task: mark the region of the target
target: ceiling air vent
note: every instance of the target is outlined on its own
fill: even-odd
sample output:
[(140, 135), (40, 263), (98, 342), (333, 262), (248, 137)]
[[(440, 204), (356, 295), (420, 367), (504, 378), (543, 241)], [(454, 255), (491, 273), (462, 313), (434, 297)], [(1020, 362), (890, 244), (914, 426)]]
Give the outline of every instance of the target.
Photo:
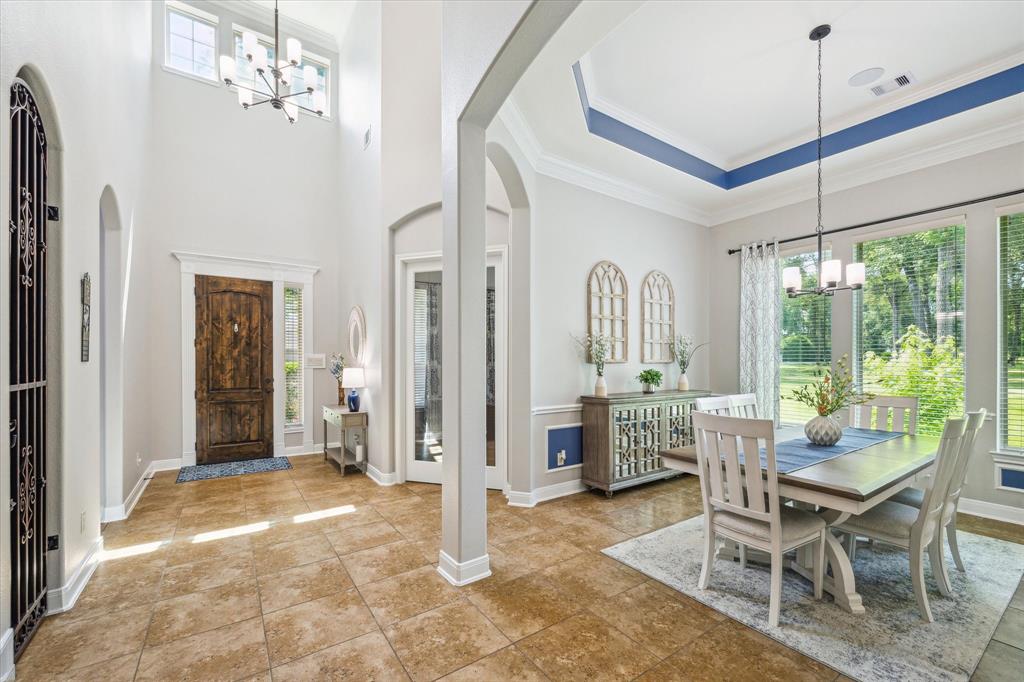
[(890, 80), (884, 82), (871, 88), (871, 92), (876, 96), (881, 96), (916, 83), (916, 79), (912, 73), (907, 71)]

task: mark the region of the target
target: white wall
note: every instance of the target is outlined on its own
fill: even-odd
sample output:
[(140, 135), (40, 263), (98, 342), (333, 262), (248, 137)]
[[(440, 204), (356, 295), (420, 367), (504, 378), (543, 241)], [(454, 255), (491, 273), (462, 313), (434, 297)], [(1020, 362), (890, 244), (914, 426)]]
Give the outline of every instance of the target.
[[(61, 187), (60, 195), (47, 198), (61, 206), (62, 222), (50, 225), (51, 258), (62, 257), (62, 263), (51, 262), (63, 276), (62, 290), (49, 292), (62, 296), (63, 329), (51, 330), (59, 344), (64, 374), (58, 388), (64, 407), (58, 418), (65, 451), (49, 453), (53, 474), (46, 492), (51, 501), (62, 505), (64, 515), (51, 515), (51, 532), (60, 532), (62, 551), (49, 553), (50, 588), (62, 586), (99, 538), (100, 474), (99, 355), (94, 351), (88, 364), (79, 360), (79, 278), (87, 271), (98, 282), (100, 197), (106, 184), (117, 194), (122, 227), (129, 228), (142, 200), (143, 163), (148, 143), (150, 116), (150, 4), (113, 2), (74, 3), (0, 2), (0, 83), (7, 87), (24, 64), (40, 76), (59, 123), (47, 131), (52, 145), (63, 148), (61, 177), (50, 177), (51, 188)], [(8, 627), (9, 541), (6, 513), (0, 522), (0, 581), (5, 603), (0, 606), (0, 634)], [(0, 168), (9, 169), (9, 116), (6, 111), (0, 120)], [(0, 455), (0, 506), (7, 510), (9, 463), (6, 447)], [(0, 332), (0, 357), (7, 357), (9, 311), (4, 307)], [(139, 309), (135, 295), (142, 274), (134, 270), (129, 284), (129, 310)], [(139, 344), (140, 329), (131, 323), (126, 330), (126, 345)], [(5, 390), (0, 397), (0, 421), (7, 422), (8, 396)], [(7, 278), (0, 282), (0, 306), (8, 305)], [(0, 200), (0, 220), (7, 225), (10, 203)], [(8, 263), (8, 242), (1, 239), (0, 261)], [(135, 444), (141, 432), (129, 427), (124, 437)], [(7, 361), (0, 363), (0, 383), (7, 384)], [(133, 354), (126, 358), (126, 368), (137, 367), (140, 358)], [(139, 400), (129, 413), (139, 417), (135, 408), (146, 404), (145, 396), (131, 395)], [(140, 239), (124, 257), (133, 258), (140, 247)], [(92, 304), (99, 305), (98, 293), (94, 285)]]
[[(1024, 145), (1018, 144), (825, 196), (824, 203), (825, 229), (833, 228), (1018, 189), (1024, 186)], [(854, 242), (862, 240), (865, 234), (944, 217), (966, 214), (966, 408), (972, 410), (983, 407), (994, 413), (997, 399), (996, 268), (997, 264), (995, 207), (1020, 202), (1020, 196), (884, 225), (830, 236), (833, 255), (849, 263), (852, 259)], [(816, 204), (808, 201), (714, 227), (706, 260), (710, 272), (714, 274), (710, 290), (710, 337), (716, 341), (711, 349), (711, 390), (726, 392), (738, 391), (738, 335), (739, 257), (727, 255), (726, 250), (748, 241), (796, 236), (814, 231)], [(995, 446), (995, 420), (986, 423), (976, 447), (967, 482), (966, 497), (1016, 507), (1024, 506), (1024, 497), (1019, 493), (995, 490), (991, 451)], [(852, 351), (852, 296), (840, 293), (834, 297), (832, 345), (834, 359)]]

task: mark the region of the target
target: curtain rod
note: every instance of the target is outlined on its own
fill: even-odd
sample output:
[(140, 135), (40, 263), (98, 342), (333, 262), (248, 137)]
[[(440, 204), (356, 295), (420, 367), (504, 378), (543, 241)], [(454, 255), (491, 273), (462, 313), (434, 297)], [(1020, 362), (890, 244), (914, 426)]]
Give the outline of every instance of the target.
[[(823, 231), (823, 235), (828, 235), (881, 224), (970, 205), (1003, 198), (1024, 193), (1024, 189), (1016, 190), (932, 208), (857, 224)], [(778, 240), (778, 245), (816, 237), (816, 232), (804, 235)], [(729, 256), (741, 252), (742, 248), (728, 249)]]

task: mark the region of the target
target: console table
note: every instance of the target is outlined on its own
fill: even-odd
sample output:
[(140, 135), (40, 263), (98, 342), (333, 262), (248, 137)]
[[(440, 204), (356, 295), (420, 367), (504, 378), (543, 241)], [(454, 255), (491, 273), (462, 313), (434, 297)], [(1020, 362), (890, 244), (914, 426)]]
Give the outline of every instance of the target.
[[(323, 417), (324, 445), (324, 459), (330, 458), (337, 462), (344, 477), (347, 464), (355, 465), (361, 472), (366, 473), (366, 455), (368, 428), (368, 414), (364, 412), (351, 412), (346, 405), (322, 405)], [(328, 424), (336, 426), (340, 431), (339, 447), (328, 447)], [(359, 430), (354, 439), (355, 450), (347, 448), (347, 431), (352, 429)]]
[(691, 444), (693, 440), (691, 413), (695, 399), (711, 395), (707, 390), (665, 390), (652, 393), (637, 392), (610, 394), (604, 397), (582, 396), (583, 414), (583, 456), (582, 483), (603, 490), (610, 498), (614, 491), (647, 482), (677, 475), (678, 471), (664, 467), (660, 451)]

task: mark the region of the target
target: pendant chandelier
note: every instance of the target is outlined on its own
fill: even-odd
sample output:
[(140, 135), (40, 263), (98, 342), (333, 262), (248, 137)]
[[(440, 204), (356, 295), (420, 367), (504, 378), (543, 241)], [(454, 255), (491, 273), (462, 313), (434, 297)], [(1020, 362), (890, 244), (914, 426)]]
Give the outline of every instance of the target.
[[(220, 70), (223, 81), (229, 86), (233, 85), (237, 88), (239, 104), (246, 110), (267, 103), (284, 113), (290, 123), (295, 124), (300, 109), (322, 117), (326, 106), (326, 93), (316, 89), (319, 74), (312, 65), (301, 66), (302, 82), (306, 89), (291, 93), (291, 82), (302, 61), (302, 47), (299, 39), (289, 38), (286, 42), (286, 60), (280, 59), (279, 18), (278, 6), (275, 0), (274, 17), (274, 42), (273, 53), (276, 65), (268, 62), (267, 50), (260, 44), (256, 34), (247, 31), (242, 33), (243, 54), (266, 89), (249, 87), (235, 81), (236, 73), (236, 63), (233, 55), (220, 55)], [(307, 94), (311, 96), (312, 108), (300, 104), (294, 98)]]
[(801, 267), (788, 267), (783, 270), (783, 285), (790, 298), (806, 295), (834, 295), (835, 291), (861, 289), (865, 280), (865, 269), (863, 263), (851, 263), (846, 266), (846, 286), (839, 286), (843, 269), (841, 259), (823, 260), (822, 187), (822, 40), (831, 33), (831, 25), (825, 24), (814, 28), (809, 35), (809, 39), (817, 43), (818, 56), (817, 71), (817, 225), (816, 229), (818, 286), (808, 289), (801, 288), (802, 282)]

